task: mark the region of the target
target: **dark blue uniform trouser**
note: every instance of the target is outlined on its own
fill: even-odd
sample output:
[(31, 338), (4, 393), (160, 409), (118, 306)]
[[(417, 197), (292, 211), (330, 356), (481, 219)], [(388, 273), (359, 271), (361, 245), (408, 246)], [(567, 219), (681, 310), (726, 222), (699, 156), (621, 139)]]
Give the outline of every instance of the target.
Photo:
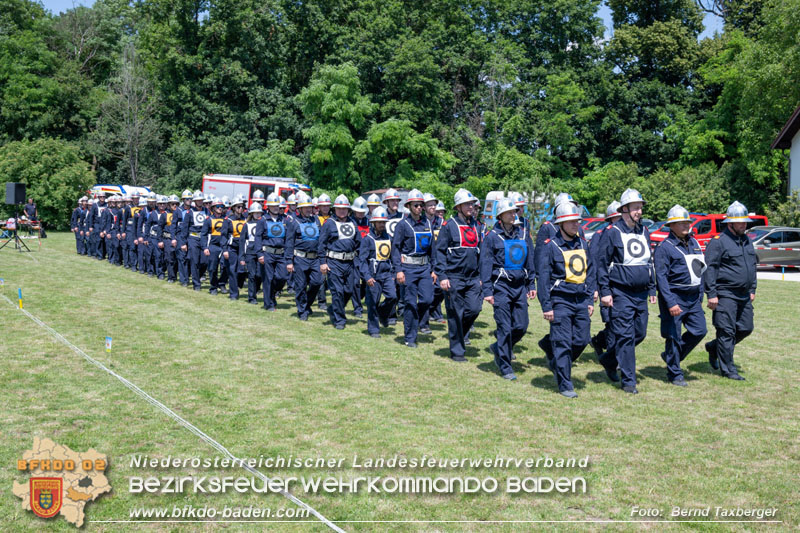
[(390, 314), (396, 304), (397, 298), (396, 287), (394, 276), (390, 271), (374, 276), (375, 284), (371, 287), (367, 285), (366, 297), (367, 311), (367, 325), (368, 333), (372, 334), (380, 332), (380, 325), (387, 326)]
[(202, 264), (206, 262), (207, 258), (203, 254), (199, 238), (190, 236), (188, 239), (188, 254), (191, 266), (191, 272), (193, 287), (198, 290), (201, 288), (201, 278), (200, 269)]
[(437, 281), (433, 286), (433, 297), (432, 302), (428, 309), (420, 320), (420, 328), (430, 328), (430, 319), (437, 320), (444, 319), (441, 310), (441, 304), (444, 300), (445, 296), (444, 292), (440, 287), (438, 279)]
[(303, 318), (308, 317), (311, 313), (311, 305), (317, 296), (323, 282), (323, 277), (319, 269), (320, 266), (319, 259), (309, 259), (295, 256), (293, 261), (294, 271), (293, 281), (294, 285), (295, 299), (298, 315), (298, 317)]
[(139, 247), (138, 240), (134, 239), (131, 244), (129, 248), (129, 258), (130, 266), (132, 271), (137, 271), (139, 264)]
[(424, 265), (415, 265), (404, 263), (405, 284), (398, 284), (398, 292), (400, 297), (404, 299), (403, 317), (404, 321), (404, 335), (406, 343), (416, 343), (420, 319), (427, 311), (433, 299), (433, 287), (430, 264)]
[[(598, 302), (598, 305), (601, 319), (605, 327), (596, 334), (596, 341), (601, 350), (612, 350), (614, 344), (613, 335), (610, 323), (610, 308), (604, 306)], [(613, 366), (612, 369), (616, 369), (616, 360), (614, 356)], [(604, 353), (599, 353), (597, 355), (599, 359)]]
[(327, 262), (329, 269), (327, 277), (328, 285), (331, 295), (331, 301), (328, 307), (328, 313), (334, 326), (346, 324), (345, 307), (346, 303), (350, 298), (352, 291), (352, 273), (354, 266), (352, 261), (342, 261), (328, 257)]
[(166, 270), (168, 280), (175, 281), (177, 277), (176, 270), (176, 254), (175, 247), (173, 247), (171, 239), (164, 239), (164, 246), (163, 254), (164, 260), (164, 267)]
[(87, 229), (87, 241), (88, 255), (91, 257), (97, 257), (97, 246), (98, 236), (96, 231), (89, 233)]
[(229, 277), (230, 269), (229, 264), (222, 254), (223, 252), (222, 247), (221, 249), (219, 261), (218, 288), (219, 289), (224, 291), (229, 282), (230, 276)]
[(237, 250), (239, 249), (238, 244), (232, 244), (228, 252), (229, 256), (226, 262), (228, 269), (229, 291), (230, 291), (229, 295), (230, 299), (237, 300), (239, 296), (239, 273), (241, 269)]
[(613, 308), (611, 315), (611, 322), (615, 343), (614, 350), (619, 368), (622, 386), (636, 386), (636, 379), (635, 346), (641, 343), (646, 338), (648, 317), (648, 292), (634, 293), (628, 292), (612, 286)]
[(77, 254), (81, 255), (85, 254), (85, 248), (86, 248), (83, 235), (81, 235), (81, 230), (77, 230), (75, 233), (76, 245), (76, 250)]
[[(664, 353), (667, 367), (667, 378), (671, 381), (683, 376), (680, 364), (705, 336), (707, 332), (705, 316), (702, 307), (702, 292), (697, 290), (694, 294), (683, 294), (679, 297), (676, 291), (678, 305), (682, 308), (682, 313), (675, 317), (671, 316), (666, 301), (659, 295), (659, 305), (661, 324), (661, 335), (665, 340), (665, 349)], [(681, 336), (682, 325), (687, 329)]]
[(105, 256), (105, 239), (100, 237), (99, 231), (95, 230), (92, 234), (94, 250), (94, 256), (98, 259), (103, 259)]
[(128, 256), (128, 252), (129, 244), (127, 238), (122, 238), (119, 242), (120, 257), (119, 258), (118, 263), (124, 266), (127, 264)]
[(527, 286), (525, 282), (511, 284), (502, 279), (495, 283), (493, 288), (494, 306), (494, 317), (496, 324), (495, 334), (496, 338), (496, 348), (495, 363), (502, 375), (512, 373), (511, 358), (514, 346), (520, 341), (525, 334), (529, 324), (527, 294)]
[(323, 278), (323, 283), (319, 290), (317, 294), (317, 301), (318, 305), (326, 305), (327, 278)]
[(179, 280), (182, 285), (188, 285), (189, 279), (189, 271), (188, 250), (184, 252), (181, 248), (181, 244), (179, 241), (176, 251), (176, 258)]
[[(445, 296), (445, 291), (442, 290), (438, 282), (434, 285), (434, 290), (433, 299), (428, 316), (432, 319), (436, 321), (443, 319), (444, 317), (441, 310), (441, 304), (444, 300)], [(425, 325), (428, 325), (428, 320), (425, 320)]]
[(712, 323), (716, 330), (716, 336), (710, 347), (712, 353), (716, 352), (719, 362), (720, 370), (723, 375), (738, 374), (733, 358), (735, 345), (751, 334), (754, 328), (753, 318), (754, 314), (752, 303), (748, 295), (744, 298), (719, 297), (719, 303), (712, 315)]
[(359, 315), (363, 314), (363, 308), (362, 301), (365, 291), (365, 286), (362, 282), (359, 276), (356, 268), (353, 269), (351, 284), (353, 288), (353, 291), (351, 295), (351, 301), (353, 306), (354, 314)]
[[(207, 256), (208, 262), (208, 268), (210, 284), (210, 291), (215, 291), (225, 286), (221, 282), (219, 270), (220, 270), (220, 263), (225, 261), (222, 257), (222, 248), (213, 244), (209, 244), (208, 247), (209, 255)], [(227, 270), (227, 265), (223, 265), (223, 270)]]
[(246, 252), (245, 257), (248, 281), (248, 301), (252, 303), (257, 302), (258, 284), (262, 274), (262, 268), (255, 254), (247, 253)]
[[(154, 269), (153, 273), (161, 278), (163, 275), (164, 268), (166, 261), (166, 241), (154, 240), (150, 241), (153, 247), (152, 253)], [(164, 244), (164, 248), (159, 248), (158, 243), (160, 242)]]
[(138, 245), (138, 249), (137, 253), (138, 257), (138, 269), (139, 273), (144, 273), (148, 272), (146, 259), (149, 247), (150, 246), (146, 242), (142, 242)]
[[(481, 310), (483, 301), (481, 297), (481, 285), (478, 278), (470, 279), (451, 277), (449, 281), (451, 286), (449, 291), (445, 291), (445, 303), (447, 311), (448, 334), (451, 357), (462, 357), (465, 353), (465, 337), (474, 323)], [(428, 307), (433, 299), (433, 288), (432, 283)]]
[(198, 266), (199, 272), (199, 278), (203, 278), (206, 274), (208, 269), (209, 262), (208, 261), (208, 256), (207, 258), (204, 254), (200, 254), (200, 262)]
[(265, 252), (262, 277), (263, 281), (264, 301), (263, 308), (270, 310), (276, 308), (276, 294), (283, 289), (288, 278), (288, 272), (286, 269), (286, 261), (282, 252), (279, 254), (274, 254), (270, 252)]
[(108, 262), (113, 264), (117, 263), (118, 255), (119, 241), (116, 237), (116, 233), (107, 233), (105, 238)]
[[(553, 352), (553, 359), (551, 365), (554, 370), (556, 381), (559, 391), (566, 391), (573, 390), (573, 385), (571, 381), (571, 372), (572, 362), (578, 358), (589, 342), (591, 324), (587, 306), (591, 303), (587, 295), (580, 295), (570, 298), (559, 295), (552, 297), (554, 318), (550, 325), (550, 340)], [(616, 307), (616, 297), (614, 303)]]
[(144, 252), (145, 268), (147, 274), (156, 274), (157, 267), (156, 263), (160, 258), (160, 254), (158, 251), (157, 243), (158, 241), (156, 237), (150, 236), (146, 243), (148, 243)]
[(133, 225), (128, 226), (126, 225), (125, 231), (126, 235), (125, 240), (125, 253), (123, 257), (123, 265), (129, 268), (136, 264), (136, 257), (137, 249), (134, 243), (133, 229)]

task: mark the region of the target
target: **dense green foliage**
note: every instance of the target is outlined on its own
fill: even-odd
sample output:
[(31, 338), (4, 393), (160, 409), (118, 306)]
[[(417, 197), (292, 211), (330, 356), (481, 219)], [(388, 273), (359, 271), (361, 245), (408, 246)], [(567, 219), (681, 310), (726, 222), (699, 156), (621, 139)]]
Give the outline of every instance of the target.
[(71, 155), (76, 148), (101, 182), (151, 185), (166, 193), (199, 187), (202, 172), (286, 175), (311, 183), (315, 190), (351, 194), (389, 186), (417, 186), (445, 196), (464, 185), (480, 196), (495, 188), (551, 193), (565, 188), (592, 210), (601, 209), (626, 186), (638, 186), (649, 200), (647, 215), (658, 219), (676, 201), (693, 210), (721, 210), (734, 198), (758, 211), (786, 202), (787, 154), (769, 149), (772, 139), (800, 101), (800, 0), (741, 1), (721, 3), (725, 32), (701, 41), (703, 12), (694, 0), (609, 0), (615, 28), (608, 39), (598, 14), (599, 0), (542, 0), (410, 3), (397, 0), (306, 1), (104, 0), (54, 16), (30, 0), (0, 0), (0, 144), (56, 138)]
[[(25, 182), (28, 197), (34, 199), (41, 219), (49, 222), (49, 226), (56, 229), (68, 229), (71, 213), (76, 204), (76, 194), (82, 194), (95, 183), (95, 177), (76, 145), (70, 142), (56, 139), (42, 138), (33, 141), (26, 140), (10, 142), (0, 147), (0, 182)], [(0, 211), (1, 216), (6, 217), (13, 214), (13, 206), (2, 204)]]

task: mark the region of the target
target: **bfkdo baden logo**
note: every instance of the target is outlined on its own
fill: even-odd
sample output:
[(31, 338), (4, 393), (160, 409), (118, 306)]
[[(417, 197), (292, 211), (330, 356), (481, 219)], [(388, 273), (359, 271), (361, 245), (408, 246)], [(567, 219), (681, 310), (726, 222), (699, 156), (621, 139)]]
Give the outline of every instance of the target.
[(22, 499), (23, 508), (31, 511), (37, 516), (47, 519), (61, 515), (69, 522), (80, 528), (84, 522), (84, 509), (87, 503), (110, 491), (111, 487), (105, 473), (108, 463), (107, 456), (91, 449), (85, 452), (76, 452), (49, 439), (34, 438), (33, 447), (23, 453), (22, 458), (17, 461), (16, 468), (19, 473), (25, 472), (31, 475), (26, 483), (13, 482), (13, 494)]
[(32, 477), (30, 480), (30, 506), (32, 511), (38, 516), (45, 518), (50, 518), (56, 516), (60, 510), (62, 505), (63, 483), (63, 478), (58, 478)]

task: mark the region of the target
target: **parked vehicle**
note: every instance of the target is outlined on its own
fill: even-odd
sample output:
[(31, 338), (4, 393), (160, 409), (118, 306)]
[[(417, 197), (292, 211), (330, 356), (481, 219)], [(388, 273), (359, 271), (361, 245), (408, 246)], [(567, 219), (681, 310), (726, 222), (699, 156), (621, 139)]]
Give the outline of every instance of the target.
[[(690, 213), (690, 218), (692, 218), (691, 230), (703, 251), (710, 240), (724, 230), (725, 226), (724, 219), (726, 214), (716, 214)], [(665, 226), (651, 233), (651, 242), (653, 247), (664, 240), (669, 234), (669, 229)], [(754, 220), (748, 223), (748, 228), (759, 226), (768, 226), (768, 217), (761, 215), (750, 214), (749, 217)]]
[[(482, 222), (486, 225), (487, 231), (491, 230), (495, 225), (497, 220), (496, 213), (499, 202), (505, 197), (503, 191), (492, 191), (487, 194), (483, 204), (482, 215)], [(527, 206), (526, 204), (525, 209), (526, 217), (527, 215)]]
[(759, 264), (764, 264), (774, 266), (789, 265), (796, 266), (800, 265), (800, 228), (773, 226), (758, 226), (750, 229), (747, 234), (751, 240), (755, 249)]
[(146, 194), (152, 191), (150, 188), (137, 186), (125, 185), (101, 184), (95, 184), (89, 192), (92, 197), (96, 197), (99, 192), (104, 192), (107, 198), (113, 195), (132, 195), (133, 193)]
[[(538, 226), (546, 220), (551, 222), (554, 217), (554, 207), (550, 202), (542, 204), (541, 208), (534, 217), (534, 223)], [(585, 205), (580, 205), (579, 207), (581, 210), (581, 216), (585, 219), (591, 217), (591, 213)]]
[(585, 238), (590, 241), (595, 232), (603, 227), (607, 224), (604, 217), (588, 217), (584, 218), (581, 226), (584, 232)]
[(307, 185), (298, 183), (294, 178), (217, 174), (203, 174), (202, 190), (203, 194), (212, 194), (217, 197), (227, 196), (232, 198), (241, 193), (249, 201), (256, 190), (261, 190), (266, 198), (273, 191), (286, 198), (291, 194), (303, 191), (312, 196), (312, 189)]
[[(410, 190), (403, 188), (394, 188), (400, 198), (399, 206), (398, 207), (398, 211), (403, 214), (407, 214), (409, 211), (405, 206)], [(366, 200), (371, 194), (376, 194), (382, 201), (384, 194), (390, 189), (386, 188), (382, 188), (363, 192), (360, 196)]]

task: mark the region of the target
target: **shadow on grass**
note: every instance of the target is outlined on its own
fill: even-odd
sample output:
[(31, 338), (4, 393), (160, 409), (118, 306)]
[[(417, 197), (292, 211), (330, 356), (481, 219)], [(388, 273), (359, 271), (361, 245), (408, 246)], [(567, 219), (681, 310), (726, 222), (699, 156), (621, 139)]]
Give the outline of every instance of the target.
[(550, 371), (548, 363), (546, 357), (542, 354), (541, 356), (533, 357), (527, 360), (528, 365), (534, 366), (538, 366), (547, 370)]
[(470, 341), (472, 341), (476, 339), (480, 339), (484, 338), (484, 334), (473, 329), (469, 332), (468, 337)]
[(653, 365), (637, 369), (637, 381), (640, 375), (641, 376), (658, 381), (667, 382), (667, 375), (665, 366), (651, 366)]
[[(494, 361), (477, 364), (477, 368), (481, 371), (494, 374), (500, 376), (499, 370)], [(511, 366), (514, 373), (518, 375), (524, 374), (528, 369), (529, 367), (521, 363), (516, 361), (512, 361)]]
[[(686, 369), (691, 371), (703, 374), (714, 375), (719, 376), (720, 374), (719, 370), (714, 370), (707, 361), (703, 362), (699, 362), (695, 363), (685, 366)], [(741, 370), (740, 368), (740, 373), (744, 373)]]
[[(418, 347), (422, 345), (432, 345), (436, 338), (432, 335), (418, 334), (417, 336), (416, 343)], [(403, 334), (396, 334), (395, 338), (395, 342), (401, 345), (405, 346), (405, 338)], [(449, 356), (449, 350), (448, 353)]]
[(617, 387), (620, 385), (611, 381), (605, 373), (605, 371), (599, 371), (597, 372), (588, 372), (586, 378), (591, 382), (599, 384), (606, 384), (610, 386)]
[[(490, 348), (486, 348), (486, 352), (491, 356), (492, 360), (488, 362), (479, 364), (477, 369), (483, 372), (488, 372), (500, 376), (500, 371), (494, 361), (494, 354)], [(531, 366), (518, 359), (511, 359), (511, 370), (513, 370), (515, 374), (524, 374)]]
[[(467, 359), (479, 357), (480, 354), (476, 348), (469, 346), (467, 346), (464, 354)], [(450, 359), (451, 355), (449, 348), (440, 348), (432, 352), (438, 357)]]
[[(531, 386), (556, 393), (559, 392), (555, 378), (551, 372), (550, 374), (537, 377), (531, 380)], [(583, 379), (572, 377), (572, 382), (574, 390), (581, 390), (585, 388), (586, 384)]]

